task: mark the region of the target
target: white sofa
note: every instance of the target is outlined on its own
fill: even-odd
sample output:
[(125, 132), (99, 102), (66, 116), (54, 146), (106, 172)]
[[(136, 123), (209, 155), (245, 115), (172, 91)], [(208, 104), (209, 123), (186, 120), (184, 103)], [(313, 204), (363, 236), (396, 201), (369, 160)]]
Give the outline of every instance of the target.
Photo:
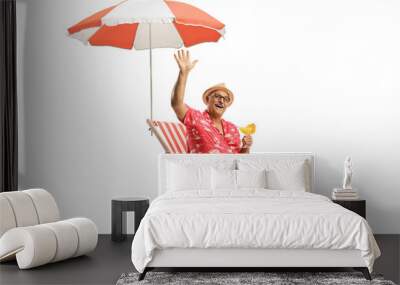
[(96, 225), (90, 220), (86, 218), (74, 218), (61, 221), (58, 207), (52, 195), (44, 189), (29, 189), (29, 190), (0, 193), (0, 262), (16, 259), (20, 269), (26, 269), (83, 255), (95, 249), (98, 238), (98, 233)]

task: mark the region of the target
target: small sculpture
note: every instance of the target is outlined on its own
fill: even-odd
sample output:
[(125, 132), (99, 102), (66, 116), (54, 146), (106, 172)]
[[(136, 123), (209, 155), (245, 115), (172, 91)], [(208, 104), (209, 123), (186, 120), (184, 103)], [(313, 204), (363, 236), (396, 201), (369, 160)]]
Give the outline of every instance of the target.
[(344, 176), (343, 185), (343, 189), (348, 190), (352, 190), (351, 182), (352, 178), (353, 170), (353, 166), (352, 161), (350, 156), (347, 156), (344, 163)]

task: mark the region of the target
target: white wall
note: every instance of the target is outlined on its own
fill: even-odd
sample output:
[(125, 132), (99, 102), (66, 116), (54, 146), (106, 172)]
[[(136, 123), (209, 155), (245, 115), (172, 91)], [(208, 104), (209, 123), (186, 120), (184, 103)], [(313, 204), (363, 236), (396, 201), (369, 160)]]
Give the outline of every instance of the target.
[[(349, 154), (353, 157), (355, 166), (354, 182), (367, 202), (368, 219), (375, 233), (400, 233), (400, 183), (399, 176), (400, 154), (400, 52), (400, 1), (353, 0), (325, 1), (316, 0), (250, 1), (188, 1), (216, 16), (227, 25), (227, 38), (216, 44), (199, 45), (191, 49), (193, 56), (200, 60), (190, 78), (186, 101), (194, 107), (203, 108), (200, 97), (203, 90), (212, 84), (225, 81), (236, 94), (236, 101), (225, 117), (240, 125), (255, 121), (257, 125), (253, 152), (311, 151), (316, 153), (318, 193), (329, 195), (332, 188), (341, 185), (343, 159)], [(20, 130), (20, 188), (44, 187), (54, 194), (65, 217), (86, 216), (94, 220), (102, 233), (110, 233), (110, 201), (113, 196), (148, 196), (154, 198), (156, 194), (156, 171), (157, 155), (162, 151), (155, 138), (148, 134), (145, 119), (149, 116), (148, 53), (144, 51), (130, 51), (104, 47), (88, 47), (66, 36), (66, 28), (92, 13), (120, 1), (44, 0), (18, 0), (18, 42)], [(175, 119), (169, 104), (170, 92), (178, 72), (172, 54), (174, 50), (158, 50), (154, 52), (155, 112), (157, 119)]]

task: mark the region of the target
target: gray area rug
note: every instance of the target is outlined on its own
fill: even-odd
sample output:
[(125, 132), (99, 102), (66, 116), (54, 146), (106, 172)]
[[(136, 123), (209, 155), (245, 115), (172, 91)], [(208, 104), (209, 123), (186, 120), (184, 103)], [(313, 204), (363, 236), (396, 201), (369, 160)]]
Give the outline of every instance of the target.
[(309, 272), (148, 272), (144, 280), (138, 281), (139, 273), (123, 273), (115, 285), (136, 285), (155, 284), (160, 285), (169, 284), (173, 285), (196, 284), (230, 285), (241, 284), (261, 284), (274, 285), (321, 284), (336, 285), (359, 284), (396, 285), (392, 281), (384, 280), (382, 275), (372, 275), (373, 281), (366, 280), (362, 274), (358, 272), (319, 272), (315, 273)]

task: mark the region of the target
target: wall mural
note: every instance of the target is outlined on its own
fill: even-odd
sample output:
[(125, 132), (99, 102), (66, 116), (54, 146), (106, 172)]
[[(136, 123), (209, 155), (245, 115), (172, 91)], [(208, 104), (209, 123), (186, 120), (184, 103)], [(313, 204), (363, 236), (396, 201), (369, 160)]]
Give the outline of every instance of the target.
[(149, 125), (167, 152), (180, 153), (184, 152), (195, 153), (248, 153), (252, 144), (252, 135), (255, 131), (255, 125), (243, 127), (244, 138), (240, 140), (239, 130), (233, 123), (223, 120), (222, 117), (227, 108), (233, 103), (234, 95), (224, 84), (214, 85), (203, 93), (203, 100), (207, 107), (205, 111), (201, 112), (184, 104), (183, 99), (187, 76), (197, 61), (191, 61), (188, 51), (181, 50), (176, 53), (175, 57), (180, 69), (179, 77), (174, 89), (171, 103), (178, 118), (187, 128), (180, 131), (182, 127), (172, 123), (163, 124), (153, 120), (153, 93), (152, 48), (175, 48), (188, 47), (207, 42), (216, 42), (225, 34), (225, 25), (199, 8), (182, 2), (158, 0), (142, 1), (128, 0), (102, 10), (82, 20), (68, 29), (69, 36), (82, 41), (85, 45), (100, 46), (109, 46), (126, 49), (149, 50), (150, 74), (150, 116)]

